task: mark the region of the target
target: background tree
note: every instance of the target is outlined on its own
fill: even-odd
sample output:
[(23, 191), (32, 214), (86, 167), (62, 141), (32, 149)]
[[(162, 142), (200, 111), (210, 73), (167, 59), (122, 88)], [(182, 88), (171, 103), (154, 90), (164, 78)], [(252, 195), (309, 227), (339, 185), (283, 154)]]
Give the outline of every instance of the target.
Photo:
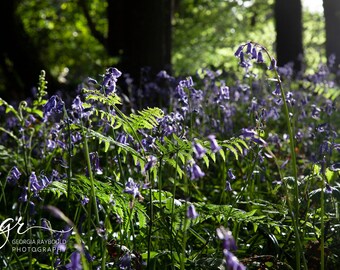
[[(1, 17), (0, 15), (0, 33), (2, 37), (2, 41), (0, 43), (0, 64), (3, 78), (4, 77), (8, 79), (2, 81), (7, 91), (2, 95), (6, 98), (15, 99), (27, 97), (31, 88), (37, 84), (38, 79), (41, 69), (45, 69), (45, 66), (40, 57), (39, 50), (32, 41), (30, 37), (26, 32), (22, 23), (20, 16), (17, 15), (17, 8), (20, 1), (18, 0), (4, 0), (0, 2)], [(55, 82), (48, 72), (47, 72), (50, 85)]]
[(334, 68), (338, 68), (340, 64), (340, 37), (339, 33), (340, 17), (340, 1), (328, 0), (323, 0), (324, 13), (325, 19), (326, 41), (326, 54), (328, 59), (332, 55), (336, 55)]
[(276, 49), (278, 65), (282, 66), (290, 62), (294, 63), (294, 70), (299, 71), (301, 70), (301, 64), (303, 53), (302, 28), (302, 6), (300, 0), (276, 0), (275, 5), (275, 18), (276, 40)]

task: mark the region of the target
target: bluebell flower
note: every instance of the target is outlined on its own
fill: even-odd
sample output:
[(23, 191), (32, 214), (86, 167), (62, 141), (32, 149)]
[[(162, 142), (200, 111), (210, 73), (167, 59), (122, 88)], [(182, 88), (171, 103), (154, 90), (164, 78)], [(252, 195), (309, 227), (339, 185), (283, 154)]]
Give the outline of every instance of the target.
[(234, 254), (226, 249), (224, 249), (223, 252), (226, 262), (227, 269), (238, 270), (245, 270), (246, 268), (237, 258)]
[(340, 162), (336, 162), (338, 163), (331, 164), (329, 168), (331, 171), (340, 171)]
[(225, 191), (230, 192), (232, 191), (232, 187), (231, 186), (230, 181), (226, 180)]
[(191, 180), (194, 180), (202, 177), (206, 174), (203, 172), (202, 172), (201, 168), (195, 163), (191, 166), (190, 170), (191, 174)]
[(229, 179), (231, 180), (235, 180), (236, 178), (237, 177), (233, 174), (232, 169), (228, 169), (228, 170), (227, 174)]
[(125, 185), (125, 188), (123, 192), (133, 195), (134, 198), (142, 196), (141, 195), (139, 191), (139, 185), (135, 183), (133, 179), (131, 178), (129, 178)]
[(249, 42), (247, 43), (246, 52), (247, 54), (251, 54), (252, 50), (252, 46), (253, 47), (251, 43)]
[(257, 62), (260, 63), (264, 63), (263, 55), (261, 51), (259, 51), (257, 55)]
[(67, 270), (81, 270), (83, 269), (81, 263), (81, 257), (80, 253), (76, 251), (71, 254), (70, 259), (72, 261), (65, 266)]
[(118, 79), (121, 75), (122, 73), (117, 69), (112, 67), (107, 69), (103, 79), (102, 86), (104, 86), (106, 89), (106, 93), (116, 92), (116, 83)]
[(9, 174), (6, 179), (9, 184), (14, 186), (15, 184), (16, 186), (17, 182), (19, 179), (21, 175), (21, 174), (17, 167), (15, 165), (11, 170)]
[(30, 188), (30, 189), (34, 194), (36, 197), (39, 192), (39, 191), (43, 189), (51, 183), (51, 182), (45, 175), (41, 175), (38, 179), (35, 173), (36, 172), (32, 172), (29, 178)]
[(240, 45), (237, 49), (234, 54), (236, 57), (239, 57), (241, 52), (243, 51), (244, 45)]
[(277, 67), (277, 62), (275, 58), (272, 58), (270, 64), (270, 65), (268, 69), (271, 70), (275, 70)]
[(151, 169), (156, 163), (157, 162), (157, 158), (151, 155), (151, 156), (148, 157), (148, 161), (145, 165), (144, 169), (144, 173)]
[(83, 205), (86, 205), (90, 200), (88, 197), (84, 196), (85, 197), (81, 200), (81, 204)]
[(222, 240), (222, 245), (223, 249), (229, 250), (235, 250), (237, 249), (236, 242), (232, 235), (231, 231), (221, 226), (221, 227), (216, 229), (216, 232), (219, 239)]
[(89, 77), (88, 79), (88, 83), (97, 85), (99, 83), (94, 79)]
[(258, 55), (257, 56), (257, 51), (255, 45), (252, 49), (251, 55), (251, 59), (257, 59)]
[(63, 111), (64, 103), (59, 96), (55, 95), (53, 95), (47, 102), (43, 107), (44, 122), (45, 121), (46, 121), (49, 116), (53, 113), (60, 113)]
[(99, 157), (97, 152), (91, 152), (89, 155), (90, 157), (92, 169), (94, 170), (95, 174), (101, 175), (102, 173), (103, 175), (103, 172), (99, 165)]
[(212, 152), (215, 153), (219, 151), (220, 149), (221, 151), (221, 147), (218, 145), (215, 135), (209, 135), (208, 138), (210, 142), (210, 147)]
[(281, 96), (281, 91), (279, 83), (277, 83), (275, 89), (272, 93), (273, 95), (277, 96)]
[(19, 202), (27, 202), (28, 198), (28, 189), (25, 185), (23, 188), (22, 186), (22, 192), (19, 197), (19, 199), (18, 197)]
[(196, 158), (200, 159), (205, 155), (206, 151), (204, 147), (199, 143), (198, 142), (194, 142), (193, 145), (193, 150), (196, 156)]
[(191, 219), (195, 219), (199, 216), (197, 212), (196, 211), (195, 206), (192, 204), (191, 203), (188, 207), (186, 215), (187, 215), (187, 218)]
[(127, 269), (131, 269), (131, 254), (128, 252), (126, 253), (120, 258), (118, 263), (119, 269), (125, 270)]

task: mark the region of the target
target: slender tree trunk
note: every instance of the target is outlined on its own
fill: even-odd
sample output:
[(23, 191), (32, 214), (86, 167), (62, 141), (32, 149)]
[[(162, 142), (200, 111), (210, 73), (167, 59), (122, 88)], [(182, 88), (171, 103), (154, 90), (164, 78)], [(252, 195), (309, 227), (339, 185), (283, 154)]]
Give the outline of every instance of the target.
[(146, 1), (118, 0), (114, 1), (108, 0), (108, 18), (109, 22), (108, 43), (108, 52), (112, 55), (119, 55), (121, 59), (120, 67), (123, 72), (127, 72), (138, 81), (140, 77), (141, 68), (146, 67), (150, 67), (152, 72), (156, 73), (163, 69), (170, 69), (171, 43), (171, 12), (172, 8), (171, 4), (172, 0), (154, 0)]
[(340, 65), (340, 28), (339, 30), (340, 22), (340, 1), (336, 0), (323, 0), (324, 13), (325, 19), (326, 41), (326, 53), (328, 60), (331, 55), (333, 55), (337, 58), (335, 58), (334, 69), (338, 69)]
[(278, 65), (282, 66), (290, 62), (294, 63), (294, 71), (301, 71), (301, 62), (303, 55), (302, 32), (302, 6), (300, 0), (276, 0), (275, 5), (275, 23), (277, 36), (276, 39), (276, 48)]

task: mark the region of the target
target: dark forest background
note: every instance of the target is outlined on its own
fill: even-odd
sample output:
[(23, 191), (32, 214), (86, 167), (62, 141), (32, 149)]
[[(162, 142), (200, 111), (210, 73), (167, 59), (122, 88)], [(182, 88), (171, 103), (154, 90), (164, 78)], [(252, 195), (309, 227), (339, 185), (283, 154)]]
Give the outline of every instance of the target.
[(207, 68), (230, 70), (235, 64), (232, 55), (239, 44), (252, 40), (260, 43), (276, 53), (278, 65), (282, 66), (290, 62), (294, 64), (295, 71), (306, 73), (333, 54), (338, 56), (335, 61), (334, 70), (340, 65), (339, 27), (340, 23), (340, 1), (323, 0), (324, 12), (312, 13), (302, 7), (302, 2), (295, 0), (239, 0), (235, 1), (205, 0), (157, 0), (143, 1), (121, 0), (1, 0), (0, 5), (0, 96), (11, 100), (25, 98), (32, 95), (32, 87), (37, 85), (38, 77), (42, 69), (46, 70), (50, 92), (61, 91), (72, 91), (88, 77), (96, 77), (104, 72), (107, 67), (114, 66), (118, 68), (125, 74), (129, 73), (137, 86), (141, 79), (141, 68), (149, 67), (150, 74), (154, 74), (163, 69), (174, 75), (192, 74), (200, 68)]

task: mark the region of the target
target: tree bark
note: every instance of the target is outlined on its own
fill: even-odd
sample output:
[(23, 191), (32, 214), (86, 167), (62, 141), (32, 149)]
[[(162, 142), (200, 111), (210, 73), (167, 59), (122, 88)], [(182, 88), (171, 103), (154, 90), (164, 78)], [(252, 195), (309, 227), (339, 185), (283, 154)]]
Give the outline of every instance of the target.
[(301, 71), (301, 62), (303, 55), (302, 32), (302, 6), (300, 0), (276, 0), (274, 9), (275, 13), (275, 24), (277, 36), (276, 37), (276, 43), (277, 61), (279, 66), (282, 66), (290, 62), (294, 63), (294, 71)]
[[(2, 36), (2, 40), (0, 43), (0, 63), (2, 71), (6, 78), (5, 83), (6, 92), (4, 93), (3, 97), (7, 99), (22, 99), (32, 95), (31, 91), (32, 87), (36, 86), (38, 82), (40, 71), (45, 68), (39, 56), (39, 50), (34, 45), (25, 31), (22, 23), (20, 19), (16, 14), (16, 9), (19, 2), (18, 0), (0, 0), (0, 35)], [(53, 80), (47, 70), (49, 85), (53, 84)]]
[(154, 74), (163, 69), (170, 70), (171, 56), (171, 13), (172, 9), (171, 5), (172, 1), (168, 0), (132, 1), (134, 0), (115, 0), (117, 1), (108, 0), (108, 18), (109, 22), (108, 43), (108, 52), (112, 55), (121, 55), (121, 60), (120, 67), (123, 72), (127, 72), (138, 81), (140, 77), (141, 68), (149, 66)]
[(324, 13), (325, 19), (326, 41), (326, 53), (328, 60), (330, 56), (334, 55), (335, 57), (334, 69), (337, 70), (340, 66), (340, 32), (339, 28), (340, 22), (340, 1), (336, 0), (323, 0)]

